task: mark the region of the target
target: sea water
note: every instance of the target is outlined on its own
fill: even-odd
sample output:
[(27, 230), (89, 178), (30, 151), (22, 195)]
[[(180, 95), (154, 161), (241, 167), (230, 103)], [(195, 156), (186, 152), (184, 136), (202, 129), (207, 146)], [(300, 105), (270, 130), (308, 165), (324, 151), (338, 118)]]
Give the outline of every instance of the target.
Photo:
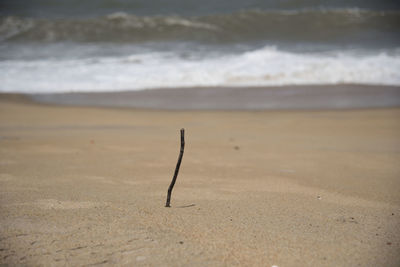
[(395, 1), (352, 0), (348, 1), (294, 1), (272, 0), (227, 1), (207, 0), (203, 1), (171, 0), (167, 1), (123, 0), (52, 1), (38, 0), (27, 1), (17, 0), (3, 0), (0, 4), (0, 91), (32, 93), (86, 92), (137, 90), (157, 88), (203, 86), (261, 86), (356, 83), (361, 84), (400, 85), (400, 4)]

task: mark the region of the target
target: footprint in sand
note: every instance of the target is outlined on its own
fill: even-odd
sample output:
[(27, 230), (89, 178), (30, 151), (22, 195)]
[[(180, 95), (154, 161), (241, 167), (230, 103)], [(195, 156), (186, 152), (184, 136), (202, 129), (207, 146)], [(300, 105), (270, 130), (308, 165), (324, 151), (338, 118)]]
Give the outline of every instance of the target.
[(291, 169), (281, 169), (280, 172), (287, 173), (295, 173), (295, 171)]
[(10, 160), (0, 160), (0, 166), (3, 166), (12, 165), (16, 163), (16, 161)]
[(39, 199), (41, 200), (37, 200), (34, 204), (35, 205), (42, 209), (75, 209), (88, 208), (92, 208), (100, 206), (100, 203), (90, 202), (69, 201), (62, 201), (54, 199)]
[(80, 150), (78, 149), (73, 148), (56, 146), (52, 145), (41, 145), (39, 146), (34, 146), (29, 149), (30, 152), (38, 153), (53, 154), (72, 154), (80, 152)]
[(0, 182), (2, 182), (9, 181), (15, 179), (13, 178), (15, 177), (10, 174), (5, 173), (1, 173), (0, 176)]
[(117, 184), (113, 181), (112, 181), (105, 177), (99, 176), (93, 176), (87, 175), (89, 176), (84, 176), (84, 178), (92, 180), (103, 183), (112, 184)]

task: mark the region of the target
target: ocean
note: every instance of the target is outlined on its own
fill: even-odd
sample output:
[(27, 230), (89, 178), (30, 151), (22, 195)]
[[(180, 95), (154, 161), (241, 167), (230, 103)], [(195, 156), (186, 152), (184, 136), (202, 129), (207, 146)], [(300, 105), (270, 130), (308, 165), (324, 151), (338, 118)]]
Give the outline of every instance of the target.
[(400, 85), (400, 1), (361, 0), (274, 0), (223, 1), (217, 0), (192, 1), (188, 0), (81, 0), (1, 0), (0, 5), (0, 92), (45, 93), (133, 91), (158, 88), (238, 86), (325, 85), (345, 84)]

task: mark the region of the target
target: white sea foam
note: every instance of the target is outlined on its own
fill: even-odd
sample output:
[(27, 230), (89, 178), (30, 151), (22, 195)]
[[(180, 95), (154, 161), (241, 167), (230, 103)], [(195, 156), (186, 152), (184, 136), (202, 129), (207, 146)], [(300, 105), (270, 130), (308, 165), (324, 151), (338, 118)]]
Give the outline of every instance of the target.
[(322, 53), (292, 53), (278, 50), (272, 47), (265, 47), (260, 49), (236, 54), (206, 55), (195, 57), (187, 57), (174, 52), (149, 52), (133, 54), (128, 56), (83, 58), (79, 59), (54, 59), (50, 58), (37, 60), (6, 60), (0, 61), (0, 92), (16, 92), (35, 93), (39, 92), (106, 91), (135, 90), (168, 87), (212, 86), (253, 86), (350, 83), (396, 85), (400, 85), (400, 52), (381, 52), (362, 54), (354, 51)]
[(27, 31), (33, 27), (34, 25), (33, 21), (29, 19), (23, 20), (18, 19), (15, 17), (6, 17), (1, 21), (0, 26), (0, 41), (3, 41), (7, 39), (17, 35), (23, 32)]

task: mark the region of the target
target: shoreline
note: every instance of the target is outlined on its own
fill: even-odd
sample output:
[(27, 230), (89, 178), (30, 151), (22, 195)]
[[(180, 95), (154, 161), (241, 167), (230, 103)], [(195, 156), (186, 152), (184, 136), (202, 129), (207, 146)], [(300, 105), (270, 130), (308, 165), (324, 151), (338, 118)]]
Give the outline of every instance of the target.
[(353, 84), (342, 84), (338, 85), (308, 85), (261, 87), (202, 87), (149, 89), (138, 91), (104, 92), (83, 92), (63, 93), (23, 94), (37, 103), (76, 106), (115, 107), (162, 110), (327, 110), (385, 108), (400, 107), (400, 86), (363, 85)]

